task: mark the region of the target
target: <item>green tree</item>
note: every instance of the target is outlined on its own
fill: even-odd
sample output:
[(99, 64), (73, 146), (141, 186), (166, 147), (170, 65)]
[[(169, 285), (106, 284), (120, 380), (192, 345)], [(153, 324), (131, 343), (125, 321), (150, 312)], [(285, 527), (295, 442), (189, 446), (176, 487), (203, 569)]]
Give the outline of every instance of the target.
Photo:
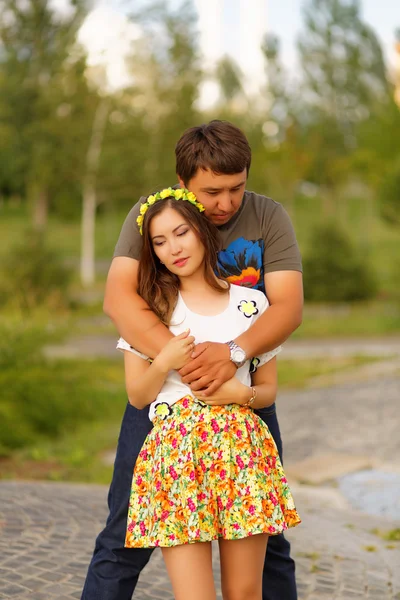
[(313, 159), (310, 164), (308, 177), (325, 188), (328, 206), (333, 207), (332, 200), (336, 193), (338, 185), (346, 180), (352, 168), (351, 155), (358, 146), (357, 126), (368, 119), (376, 106), (386, 101), (390, 94), (381, 47), (375, 33), (361, 18), (359, 0), (308, 0), (303, 11), (304, 21), (304, 30), (298, 41), (303, 78), (303, 95), (310, 109), (305, 124), (309, 150)]
[(305, 30), (299, 39), (298, 43), (306, 93), (308, 94), (308, 102), (323, 114), (335, 120), (340, 128), (346, 144), (353, 144), (353, 124), (367, 117), (373, 104), (388, 93), (385, 65), (381, 47), (377, 37), (371, 27), (362, 20), (359, 0), (308, 0), (303, 12)]
[(13, 0), (0, 0), (0, 74), (1, 95), (0, 110), (1, 127), (5, 128), (7, 135), (13, 139), (13, 145), (8, 155), (16, 159), (16, 167), (8, 169), (2, 180), (9, 184), (18, 176), (17, 190), (21, 186), (33, 205), (33, 223), (36, 229), (43, 230), (46, 224), (51, 192), (60, 173), (60, 156), (65, 145), (69, 147), (67, 119), (62, 118), (71, 114), (71, 91), (68, 83), (71, 79), (71, 73), (83, 75), (80, 56), (73, 58), (77, 32), (85, 12), (85, 0), (72, 0), (70, 10), (67, 15), (59, 15), (48, 0), (27, 0), (23, 3)]
[(219, 83), (224, 104), (233, 104), (237, 98), (243, 97), (244, 93), (242, 80), (243, 75), (239, 67), (233, 59), (228, 56), (224, 56), (217, 65), (216, 70), (216, 78)]
[(147, 22), (140, 21), (144, 34), (132, 62), (132, 71), (135, 82), (135, 103), (143, 112), (143, 121), (147, 137), (147, 144), (141, 148), (142, 165), (147, 183), (147, 192), (171, 183), (171, 178), (175, 178), (175, 170), (173, 149), (178, 138), (185, 129), (198, 123), (199, 115), (196, 104), (201, 77), (200, 58), (197, 40), (196, 15), (191, 1), (186, 1), (171, 9), (165, 2), (158, 6), (156, 11), (147, 13)]

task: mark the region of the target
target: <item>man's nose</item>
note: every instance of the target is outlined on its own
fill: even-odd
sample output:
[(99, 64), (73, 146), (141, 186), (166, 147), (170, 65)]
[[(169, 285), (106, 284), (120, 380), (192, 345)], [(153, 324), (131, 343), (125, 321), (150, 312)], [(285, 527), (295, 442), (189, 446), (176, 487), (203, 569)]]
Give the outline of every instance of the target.
[(219, 195), (217, 204), (218, 208), (221, 212), (226, 212), (226, 213), (230, 212), (232, 205), (232, 200), (229, 191), (227, 191)]

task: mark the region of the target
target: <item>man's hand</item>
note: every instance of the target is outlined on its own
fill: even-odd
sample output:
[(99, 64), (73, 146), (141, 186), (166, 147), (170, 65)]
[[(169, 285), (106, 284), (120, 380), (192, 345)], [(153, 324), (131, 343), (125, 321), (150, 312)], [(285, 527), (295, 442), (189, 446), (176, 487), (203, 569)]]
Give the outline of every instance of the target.
[(235, 377), (225, 382), (212, 394), (205, 394), (202, 392), (196, 392), (196, 398), (211, 406), (221, 406), (229, 404), (244, 404), (252, 395), (252, 389), (242, 383)]
[(236, 366), (230, 361), (230, 350), (227, 344), (211, 342), (204, 342), (196, 346), (192, 356), (192, 360), (179, 371), (182, 378), (183, 383), (189, 385), (194, 392), (201, 390), (204, 396), (208, 396), (212, 394), (225, 382), (231, 379), (236, 374)]

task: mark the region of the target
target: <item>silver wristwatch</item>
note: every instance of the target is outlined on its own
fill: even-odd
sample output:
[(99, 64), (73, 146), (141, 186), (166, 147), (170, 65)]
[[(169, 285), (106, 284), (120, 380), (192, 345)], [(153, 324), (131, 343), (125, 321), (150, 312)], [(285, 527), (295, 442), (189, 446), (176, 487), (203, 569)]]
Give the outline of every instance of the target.
[(234, 363), (237, 368), (240, 368), (245, 363), (247, 359), (245, 351), (233, 341), (230, 341), (226, 343), (229, 346), (230, 350), (230, 360)]

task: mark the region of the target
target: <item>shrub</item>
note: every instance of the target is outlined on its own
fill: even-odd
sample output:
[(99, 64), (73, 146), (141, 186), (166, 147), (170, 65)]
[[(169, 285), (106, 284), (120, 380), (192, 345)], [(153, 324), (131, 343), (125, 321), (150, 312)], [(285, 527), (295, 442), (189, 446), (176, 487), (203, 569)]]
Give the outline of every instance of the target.
[(6, 456), (15, 450), (34, 445), (42, 440), (55, 439), (73, 430), (81, 424), (119, 415), (126, 400), (123, 383), (123, 370), (115, 383), (107, 370), (108, 363), (100, 362), (60, 360), (54, 361), (46, 360), (42, 353), (42, 348), (48, 336), (35, 328), (25, 327), (13, 328), (2, 326), (0, 332), (0, 455)]
[(384, 219), (391, 224), (398, 227), (400, 224), (400, 160), (397, 160), (394, 165), (389, 171), (383, 179), (380, 191), (380, 204), (381, 214)]
[(63, 263), (61, 258), (57, 252), (47, 246), (42, 235), (32, 232), (27, 232), (23, 242), (15, 246), (4, 259), (4, 265), (1, 272), (0, 303), (5, 304), (10, 304), (26, 311), (31, 310), (42, 305), (52, 308), (68, 305), (68, 290), (71, 280), (71, 272)]
[(321, 225), (315, 229), (311, 236), (309, 250), (303, 261), (305, 298), (310, 301), (323, 302), (349, 302), (370, 299), (376, 294), (377, 289), (376, 280), (366, 257), (359, 254), (346, 233), (338, 227), (337, 223), (332, 222)]

